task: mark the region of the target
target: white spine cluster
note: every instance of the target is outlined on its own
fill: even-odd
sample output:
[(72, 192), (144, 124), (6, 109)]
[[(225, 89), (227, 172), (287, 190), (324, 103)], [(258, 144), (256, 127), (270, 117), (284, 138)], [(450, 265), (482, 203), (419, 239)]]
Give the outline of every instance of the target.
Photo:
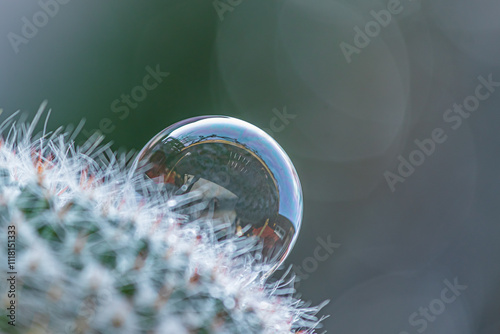
[[(132, 154), (118, 156), (110, 150), (110, 145), (101, 145), (102, 138), (95, 137), (79, 148), (73, 142), (82, 125), (74, 129), (60, 129), (35, 135), (34, 130), (43, 112), (43, 104), (32, 123), (23, 123), (15, 114), (0, 127), (0, 235), (4, 235), (8, 225), (16, 226), (16, 263), (17, 281), (15, 326), (8, 325), (3, 315), (0, 332), (13, 333), (168, 333), (314, 333), (321, 321), (314, 315), (324, 306), (310, 307), (294, 297), (294, 277), (287, 272), (282, 279), (271, 283), (265, 279), (265, 273), (244, 257), (235, 257), (231, 251), (238, 240), (229, 238), (221, 242), (216, 240), (209, 221), (188, 221), (168, 210), (173, 199), (154, 195), (154, 186), (127, 171)], [(2, 278), (1, 312), (5, 312), (8, 303)], [(2, 238), (0, 248), (5, 251), (7, 246)]]

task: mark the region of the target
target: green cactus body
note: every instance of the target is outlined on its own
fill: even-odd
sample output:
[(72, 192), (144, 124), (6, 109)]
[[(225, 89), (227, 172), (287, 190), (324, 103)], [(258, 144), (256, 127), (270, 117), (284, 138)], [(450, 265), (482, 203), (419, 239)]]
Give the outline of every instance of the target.
[[(94, 138), (81, 147), (73, 145), (74, 133), (62, 131), (33, 135), (33, 129), (43, 110), (43, 105), (32, 124), (10, 125), (8, 121), (1, 127), (0, 168), (0, 246), (5, 259), (2, 265), (0, 327), (2, 333), (20, 334), (31, 333), (176, 333), (314, 333), (320, 322), (315, 315), (323, 305), (311, 308), (293, 297), (293, 280), (265, 283), (262, 272), (250, 265), (245, 257), (233, 258), (228, 251), (234, 241), (214, 242), (210, 230), (203, 226), (203, 222), (190, 222), (168, 210), (167, 201), (160, 196), (143, 197), (144, 193), (154, 194), (154, 188), (138, 178), (131, 177), (127, 170), (128, 156), (118, 157), (105, 146), (99, 146), (101, 138)], [(9, 298), (10, 283), (6, 279), (15, 275), (15, 298)], [(12, 299), (15, 304), (15, 322), (8, 317)], [(7, 255), (10, 250), (14, 254), (12, 267), (8, 268)], [(12, 238), (8, 239), (8, 230), (15, 230)]]

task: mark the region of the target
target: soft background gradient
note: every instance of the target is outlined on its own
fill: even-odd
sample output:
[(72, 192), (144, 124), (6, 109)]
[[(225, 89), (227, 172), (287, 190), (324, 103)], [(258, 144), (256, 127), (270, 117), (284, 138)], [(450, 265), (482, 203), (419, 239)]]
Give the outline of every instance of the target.
[[(16, 55), (7, 37), (10, 31), (20, 35), (23, 15), (30, 19), (40, 8), (38, 1), (1, 1), (0, 11), (0, 121), (19, 110), (33, 114), (46, 98), (52, 111), (50, 129), (87, 118), (86, 130), (96, 129), (103, 118), (109, 118), (117, 128), (106, 136), (116, 148), (139, 149), (160, 130), (179, 120), (198, 115), (219, 114), (237, 117), (267, 129), (277, 109), (297, 116), (274, 136), (289, 154), (298, 171), (304, 191), (304, 220), (300, 237), (287, 263), (301, 265), (318, 245), (318, 236), (342, 245), (300, 283), (299, 292), (316, 304), (327, 298), (333, 300), (322, 313), (332, 315), (324, 324), (329, 333), (418, 333), (407, 317), (439, 296), (445, 279), (467, 285), (467, 290), (427, 327), (425, 333), (500, 334), (500, 209), (499, 200), (500, 88), (454, 131), (443, 121), (443, 112), (473, 93), (481, 75), (500, 81), (500, 1), (490, 0), (401, 0), (403, 10), (348, 63), (339, 48), (340, 42), (353, 43), (355, 25), (361, 27), (373, 19), (369, 12), (387, 8), (387, 2), (375, 0), (244, 0), (220, 19), (210, 0), (149, 0), (69, 1)], [(437, 126), (447, 130), (448, 139), (403, 183), (398, 183), (392, 193), (382, 173), (397, 170), (399, 154), (406, 158), (416, 147), (413, 140), (427, 138)], [(110, 103), (143, 82), (147, 66), (158, 66), (171, 75), (122, 121), (111, 109)]]

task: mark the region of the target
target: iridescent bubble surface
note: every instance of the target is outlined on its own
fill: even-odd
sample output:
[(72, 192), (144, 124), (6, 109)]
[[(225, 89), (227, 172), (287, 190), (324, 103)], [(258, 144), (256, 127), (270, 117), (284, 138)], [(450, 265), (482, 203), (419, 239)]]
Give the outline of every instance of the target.
[(222, 226), (225, 234), (233, 234), (239, 237), (254, 237), (262, 247), (258, 258), (259, 262), (271, 265), (271, 271), (275, 270), (285, 259), (295, 243), (301, 226), (303, 201), (301, 186), (296, 170), (286, 153), (272, 137), (254, 125), (238, 119), (224, 116), (202, 116), (181, 121), (165, 129), (150, 141), (139, 154), (135, 163), (135, 168), (166, 188), (168, 193), (179, 197), (194, 192), (201, 194), (204, 214), (209, 215), (214, 224)]

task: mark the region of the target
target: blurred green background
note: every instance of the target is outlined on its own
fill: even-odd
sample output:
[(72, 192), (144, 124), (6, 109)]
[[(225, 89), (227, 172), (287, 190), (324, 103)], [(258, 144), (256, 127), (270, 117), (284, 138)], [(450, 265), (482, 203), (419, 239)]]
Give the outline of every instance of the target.
[[(454, 132), (443, 121), (443, 112), (476, 91), (478, 76), (500, 78), (500, 3), (492, 0), (439, 0), (431, 2), (401, 0), (402, 11), (390, 18), (349, 61), (339, 46), (343, 42), (355, 45), (355, 27), (362, 29), (375, 18), (371, 12), (387, 9), (390, 1), (290, 0), (286, 1), (222, 0), (216, 3), (228, 10), (218, 13), (212, 1), (192, 0), (158, 0), (60, 1), (57, 10), (50, 6), (46, 21), (38, 14), (49, 1), (3, 1), (0, 5), (0, 121), (18, 110), (34, 114), (43, 100), (48, 100), (52, 113), (49, 125), (51, 129), (86, 119), (85, 132), (103, 126), (115, 149), (139, 150), (163, 128), (188, 117), (212, 114), (232, 115), (272, 131), (273, 136), (289, 154), (302, 180), (305, 202), (301, 235), (287, 263), (307, 268), (299, 287), (303, 297), (316, 303), (328, 298), (332, 301), (323, 313), (331, 315), (324, 328), (332, 333), (416, 333), (421, 327), (410, 324), (409, 315), (439, 296), (444, 280), (457, 278), (469, 288), (434, 321), (427, 320), (428, 333), (499, 334), (500, 265), (498, 188), (500, 184), (498, 151), (500, 136), (498, 132), (500, 92), (494, 93)], [(433, 128), (446, 128), (448, 140), (392, 192), (383, 173), (397, 171), (400, 156), (407, 158), (416, 147), (413, 140), (429, 138)], [(113, 102), (142, 85), (148, 66), (170, 74), (136, 106), (114, 113)], [(314, 249), (330, 236), (331, 241), (340, 245), (325, 261), (316, 260)], [(24, 20), (41, 20), (36, 31), (23, 31)], [(276, 122), (285, 109), (290, 118)]]

